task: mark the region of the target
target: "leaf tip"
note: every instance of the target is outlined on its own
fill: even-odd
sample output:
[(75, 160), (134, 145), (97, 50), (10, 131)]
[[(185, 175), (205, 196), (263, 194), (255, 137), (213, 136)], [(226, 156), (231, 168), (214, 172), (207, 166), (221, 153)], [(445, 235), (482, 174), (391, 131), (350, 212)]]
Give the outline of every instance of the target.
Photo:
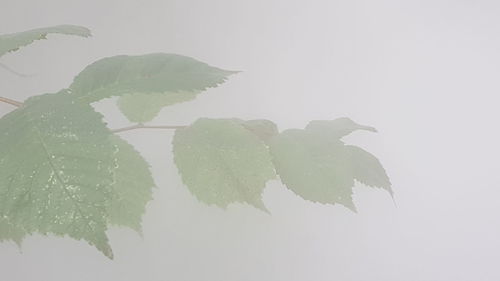
[(251, 203), (250, 204), (254, 207), (268, 215), (271, 215), (271, 213), (265, 205), (262, 200), (260, 200), (260, 199), (256, 201)]
[(370, 126), (366, 126), (360, 125), (358, 128), (358, 129), (372, 132), (376, 133), (379, 131), (375, 128)]

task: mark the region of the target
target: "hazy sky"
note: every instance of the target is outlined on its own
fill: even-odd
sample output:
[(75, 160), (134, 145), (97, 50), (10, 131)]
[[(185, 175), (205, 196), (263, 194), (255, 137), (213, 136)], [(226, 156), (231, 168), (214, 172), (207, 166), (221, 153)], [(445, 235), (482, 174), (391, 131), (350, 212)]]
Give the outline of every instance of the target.
[[(480, 0), (359, 1), (181, 0), (132, 1), (0, 0), (0, 34), (63, 23), (83, 25), (92, 29), (94, 36), (88, 39), (57, 36), (1, 58), (1, 62), (19, 71), (36, 75), (29, 78), (20, 78), (0, 69), (0, 95), (21, 100), (31, 95), (56, 91), (68, 85), (76, 74), (88, 64), (100, 58), (117, 54), (176, 53), (193, 57), (218, 67), (243, 71), (218, 88), (209, 90), (195, 101), (165, 108), (153, 124), (187, 124), (199, 117), (267, 118), (275, 121), (281, 129), (303, 127), (310, 119), (331, 119), (347, 115), (359, 123), (375, 126), (380, 133), (357, 133), (346, 140), (372, 152), (382, 161), (394, 185), (396, 206), (387, 193), (362, 186), (355, 187), (355, 202), (360, 213), (354, 214), (341, 206), (326, 206), (307, 202), (288, 191), (278, 181), (269, 183), (264, 199), (272, 215), (239, 204), (225, 211), (199, 203), (182, 184), (172, 161), (170, 141), (172, 134), (164, 131), (137, 131), (124, 134), (151, 163), (158, 186), (144, 218), (144, 234), (142, 238), (127, 229), (111, 229), (109, 233), (116, 260), (110, 261), (88, 244), (65, 238), (35, 236), (27, 239), (21, 253), (13, 243), (0, 243), (0, 280), (11, 281), (115, 280), (250, 281), (258, 280), (297, 281), (301, 280), (378, 281), (500, 281), (500, 174), (498, 170), (500, 135), (498, 131), (500, 92), (500, 2)], [(110, 128), (128, 125), (109, 100), (96, 107), (107, 115)], [(0, 103), (0, 116), (13, 108)]]

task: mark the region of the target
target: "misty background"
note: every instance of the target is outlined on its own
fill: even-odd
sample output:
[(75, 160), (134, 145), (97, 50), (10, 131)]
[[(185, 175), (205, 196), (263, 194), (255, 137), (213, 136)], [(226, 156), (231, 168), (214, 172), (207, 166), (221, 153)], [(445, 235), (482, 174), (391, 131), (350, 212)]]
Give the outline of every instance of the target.
[[(151, 124), (166, 125), (188, 124), (200, 117), (253, 119), (264, 118), (275, 121), (281, 129), (304, 127), (309, 120), (347, 116), (359, 123), (376, 127), (380, 133), (358, 132), (346, 138), (346, 142), (359, 145), (376, 155), (382, 162), (392, 180), (396, 206), (387, 192), (359, 185), (354, 189), (358, 215), (341, 206), (321, 205), (302, 200), (276, 181), (269, 182), (263, 198), (272, 216), (246, 205), (234, 205), (224, 210), (199, 203), (183, 185), (172, 162), (170, 131), (140, 130), (121, 133), (149, 160), (158, 187), (143, 219), (143, 238), (127, 228), (112, 228), (109, 233), (116, 260), (110, 261), (86, 242), (63, 238), (37, 235), (27, 238), (21, 251), (12, 243), (0, 243), (0, 280), (11, 281), (51, 280), (192, 281), (314, 280), (367, 281), (500, 280), (500, 174), (498, 170), (500, 134), (498, 130), (500, 91), (500, 2), (491, 0), (348, 1), (234, 0), (77, 1), (57, 0), (0, 0), (0, 34), (59, 24), (76, 24), (91, 28), (94, 36), (88, 39), (56, 35), (1, 58), (1, 62), (33, 77), (22, 78), (0, 69), (0, 96), (21, 100), (33, 95), (57, 91), (69, 85), (75, 75), (87, 65), (101, 58), (118, 54), (175, 53), (192, 57), (220, 68), (243, 71), (218, 88), (208, 90), (193, 101), (165, 108)], [(106, 114), (109, 127), (118, 128), (129, 124), (114, 106), (114, 98), (96, 105), (97, 109)], [(10, 105), (0, 103), (0, 116), (13, 109)]]

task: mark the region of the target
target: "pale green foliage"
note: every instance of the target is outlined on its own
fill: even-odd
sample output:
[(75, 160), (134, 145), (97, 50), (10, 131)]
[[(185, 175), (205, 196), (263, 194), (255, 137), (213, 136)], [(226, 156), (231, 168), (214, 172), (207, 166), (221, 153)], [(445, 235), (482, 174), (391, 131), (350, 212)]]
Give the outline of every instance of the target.
[(225, 81), (228, 75), (236, 72), (223, 70), (209, 65), (189, 57), (173, 54), (166, 54), (159, 53), (139, 56), (116, 56), (102, 59), (86, 67), (75, 79), (70, 88), (80, 99), (91, 102), (114, 96), (122, 96), (128, 94), (162, 94), (169, 95), (173, 92), (181, 92), (187, 95), (185, 99), (177, 97), (176, 100), (183, 101), (192, 99), (191, 95), (196, 92), (202, 91), (208, 88), (217, 86)]
[(125, 95), (119, 98), (118, 103), (119, 108), (124, 115), (132, 122), (136, 122), (140, 123), (147, 122), (155, 118), (163, 107), (190, 100), (195, 99), (196, 96), (200, 91), (189, 92), (183, 91), (177, 92), (154, 93), (144, 94), (131, 94)]
[[(127, 226), (141, 233), (141, 219), (155, 184), (147, 163), (135, 148), (111, 132), (90, 103), (118, 95), (118, 107), (130, 121), (143, 123), (152, 120), (163, 107), (193, 99), (206, 89), (223, 83), (232, 72), (220, 69), (188, 57), (171, 54), (149, 54), (140, 56), (118, 56), (102, 59), (90, 65), (79, 74), (69, 88), (58, 93), (33, 97), (22, 103), (6, 101), (21, 107), (0, 118), (0, 241), (9, 240), (19, 244), (25, 236), (35, 233), (60, 235), (85, 240), (111, 259), (113, 255), (105, 232), (109, 224)], [(278, 175), (286, 186), (304, 199), (329, 204), (339, 203), (353, 210), (352, 190), (355, 180), (370, 186), (383, 188), (392, 193), (390, 181), (378, 159), (361, 148), (344, 144), (340, 139), (356, 130), (376, 131), (373, 127), (362, 126), (345, 117), (330, 121), (312, 120), (305, 129), (292, 129), (279, 133), (277, 126), (269, 120), (211, 119), (202, 118), (185, 128), (177, 129), (172, 142), (175, 163), (183, 181), (199, 201), (225, 208), (234, 202), (246, 203), (266, 211), (261, 195), (267, 183)], [(57, 26), (0, 36), (0, 56), (52, 33), (89, 36), (90, 32), (85, 28), (76, 26)], [(139, 125), (113, 131), (121, 132), (134, 128), (145, 128)]]
[(346, 163), (347, 158), (341, 142), (318, 138), (320, 135), (315, 136), (310, 134), (306, 131), (297, 129), (290, 129), (283, 132), (271, 140), (270, 145), (276, 169), (283, 183), (290, 189), (303, 198), (314, 202), (327, 203), (339, 203), (351, 209), (355, 209), (351, 198), (354, 181), (351, 174), (351, 170)]
[(375, 156), (359, 147), (348, 145), (344, 147), (349, 151), (349, 155), (352, 162), (353, 176), (357, 181), (368, 186), (382, 188), (388, 191), (392, 195), (391, 183), (381, 163)]
[(367, 152), (355, 146), (346, 146), (339, 138), (358, 129), (374, 131), (373, 128), (359, 125), (346, 118), (341, 118), (333, 121), (313, 121), (304, 129), (293, 129), (287, 130), (272, 138), (270, 142), (270, 149), (276, 169), (282, 181), (287, 187), (306, 200), (327, 204), (339, 203), (354, 211), (356, 210), (352, 199), (352, 189), (355, 179), (369, 185), (384, 188), (390, 191), (390, 183), (385, 171), (375, 157)]
[[(284, 184), (298, 195), (307, 200), (327, 204), (338, 203), (356, 211), (352, 198), (352, 189), (356, 180), (367, 185), (386, 189), (392, 193), (389, 180), (379, 161), (372, 155), (361, 148), (344, 144), (340, 138), (356, 130), (376, 131), (374, 128), (360, 125), (347, 118), (340, 118), (335, 120), (318, 120), (310, 122), (305, 129), (290, 129), (280, 133), (274, 123), (268, 120), (255, 120), (245, 121), (237, 119), (200, 119), (188, 128), (177, 131), (173, 141), (175, 161), (184, 182), (194, 195), (201, 201), (223, 207), (235, 202), (246, 202), (263, 209), (260, 196), (268, 180), (274, 178), (274, 168)], [(258, 175), (266, 175), (255, 181), (250, 179)], [(271, 153), (272, 164), (268, 161)]]
[(115, 167), (114, 147), (109, 141), (109, 131), (101, 120), (102, 116), (94, 111), (88, 104), (75, 103), (70, 96), (64, 93), (50, 94), (30, 98), (24, 106), (4, 116), (0, 121), (0, 216), (6, 218), (13, 224), (24, 229), (27, 233), (38, 232), (43, 234), (50, 233), (61, 235), (67, 235), (76, 239), (85, 239), (109, 257), (113, 256), (105, 233), (107, 226), (106, 208), (112, 197), (113, 171)]
[(18, 50), (21, 47), (28, 45), (32, 43), (36, 40), (46, 39), (48, 34), (59, 34), (74, 35), (78, 36), (87, 37), (91, 35), (90, 30), (84, 27), (72, 25), (60, 25), (56, 26), (35, 29), (17, 33), (0, 35), (0, 56), (3, 56), (4, 54)]
[(242, 202), (250, 204), (258, 208), (265, 210), (261, 197), (262, 192), (268, 180), (275, 178), (275, 173), (267, 147), (258, 137), (242, 126), (240, 120), (226, 119), (199, 119), (189, 127), (177, 130), (173, 140), (174, 161), (184, 182), (189, 189), (200, 201), (210, 204), (214, 204), (221, 207), (225, 207), (234, 202)]
[(111, 224), (127, 226), (141, 233), (141, 218), (145, 211), (145, 204), (152, 199), (152, 189), (155, 185), (149, 169), (149, 165), (134, 147), (116, 135), (111, 135), (110, 140), (116, 147), (116, 168), (114, 172), (114, 176), (115, 180), (113, 185), (115, 193), (108, 210), (109, 220)]
[(364, 130), (373, 132), (377, 132), (375, 128), (368, 126), (361, 125), (356, 123), (350, 119), (345, 117), (344, 117), (333, 120), (316, 120), (310, 121), (306, 127), (306, 130), (312, 133), (312, 132), (323, 134), (327, 137), (334, 139), (339, 139), (343, 137), (348, 135), (357, 130)]

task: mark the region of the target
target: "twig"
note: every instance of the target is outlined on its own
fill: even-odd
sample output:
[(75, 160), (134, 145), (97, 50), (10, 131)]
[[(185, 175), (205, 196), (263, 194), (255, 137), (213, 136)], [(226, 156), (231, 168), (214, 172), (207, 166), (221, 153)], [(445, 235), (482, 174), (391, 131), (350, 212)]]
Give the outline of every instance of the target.
[(112, 130), (113, 133), (118, 133), (132, 130), (139, 129), (179, 129), (187, 127), (185, 126), (149, 126), (140, 123), (135, 125), (122, 128), (120, 128)]
[(16, 75), (20, 77), (31, 77), (35, 75), (24, 74), (17, 71), (16, 71), (8, 66), (2, 63), (0, 63), (0, 67), (1, 67), (15, 75)]
[(3, 97), (0, 97), (0, 102), (8, 103), (9, 104), (13, 105), (17, 107), (20, 107), (24, 104), (21, 102), (17, 101)]

